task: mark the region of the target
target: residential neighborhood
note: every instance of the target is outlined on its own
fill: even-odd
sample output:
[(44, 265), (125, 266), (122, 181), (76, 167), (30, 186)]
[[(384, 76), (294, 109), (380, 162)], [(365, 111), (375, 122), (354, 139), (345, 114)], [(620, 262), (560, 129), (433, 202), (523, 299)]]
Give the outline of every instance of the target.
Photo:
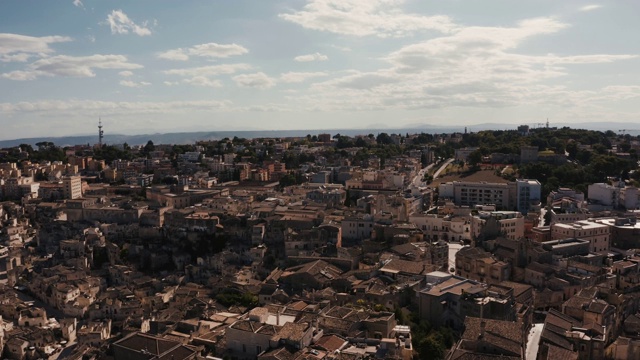
[[(236, 138), (190, 144), (82, 145), (59, 147), (50, 142), (0, 149), (0, 354), (6, 359), (417, 359), (636, 359), (640, 351), (640, 238), (637, 154), (632, 162), (617, 152), (619, 148), (640, 149), (640, 139), (608, 133), (539, 127), (517, 137), (524, 144), (510, 153), (490, 152), (485, 136), (516, 136), (520, 131), (438, 134), (372, 134), (355, 137), (322, 133), (305, 137), (248, 139)], [(597, 152), (576, 139), (594, 133), (611, 146)], [(606, 170), (610, 160), (616, 170), (623, 164), (632, 171), (587, 174), (595, 164)], [(572, 183), (560, 177), (562, 172), (583, 172)], [(553, 135), (556, 147), (539, 142)], [(591, 156), (588, 164), (576, 159)]]

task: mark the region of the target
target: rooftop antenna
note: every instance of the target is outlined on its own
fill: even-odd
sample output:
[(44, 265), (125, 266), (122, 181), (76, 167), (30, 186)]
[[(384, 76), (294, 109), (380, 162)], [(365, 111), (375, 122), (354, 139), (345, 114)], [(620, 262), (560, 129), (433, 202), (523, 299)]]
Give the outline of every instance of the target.
[(99, 123), (98, 127), (99, 131), (98, 130), (99, 138), (99, 147), (102, 148), (103, 142), (103, 135), (104, 133), (102, 129), (103, 127), (101, 122), (101, 118), (99, 116)]

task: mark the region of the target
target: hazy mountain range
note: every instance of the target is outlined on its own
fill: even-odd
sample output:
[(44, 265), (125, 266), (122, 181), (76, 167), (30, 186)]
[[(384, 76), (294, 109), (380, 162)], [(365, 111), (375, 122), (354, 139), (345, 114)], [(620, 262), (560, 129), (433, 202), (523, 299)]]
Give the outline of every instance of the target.
[[(518, 125), (491, 123), (462, 126), (441, 126), (429, 124), (414, 124), (400, 128), (384, 128), (380, 127), (363, 129), (330, 129), (290, 130), (249, 130), (184, 132), (145, 134), (136, 135), (110, 134), (105, 131), (103, 142), (107, 144), (119, 144), (140, 145), (145, 144), (150, 140), (157, 144), (187, 144), (205, 140), (219, 140), (226, 137), (231, 138), (235, 136), (243, 138), (276, 137), (288, 137), (305, 136), (309, 134), (316, 135), (322, 133), (339, 134), (353, 136), (371, 133), (375, 135), (381, 132), (406, 134), (421, 133), (441, 133), (464, 132), (466, 127), (467, 132), (474, 132), (484, 130), (501, 130), (516, 129)], [(0, 140), (0, 147), (12, 147), (23, 143), (33, 145), (42, 141), (50, 141), (59, 146), (66, 146), (82, 144), (94, 144), (98, 142), (97, 129), (96, 134), (59, 137), (48, 137), (26, 138), (7, 140)], [(551, 124), (551, 126), (561, 127), (566, 126), (601, 131), (611, 130), (617, 133), (621, 133), (623, 128), (626, 134), (634, 135), (640, 135), (640, 126), (636, 129), (628, 129), (636, 124), (624, 123), (587, 123), (583, 124)]]

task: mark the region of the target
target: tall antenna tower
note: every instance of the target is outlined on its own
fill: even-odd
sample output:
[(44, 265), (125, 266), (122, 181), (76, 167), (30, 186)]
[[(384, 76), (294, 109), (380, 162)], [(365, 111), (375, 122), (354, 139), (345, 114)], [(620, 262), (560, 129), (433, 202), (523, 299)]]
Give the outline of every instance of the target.
[(99, 118), (99, 123), (98, 127), (99, 131), (98, 130), (99, 138), (99, 147), (102, 148), (103, 142), (103, 135), (104, 133), (102, 129), (103, 127), (101, 122), (101, 118)]

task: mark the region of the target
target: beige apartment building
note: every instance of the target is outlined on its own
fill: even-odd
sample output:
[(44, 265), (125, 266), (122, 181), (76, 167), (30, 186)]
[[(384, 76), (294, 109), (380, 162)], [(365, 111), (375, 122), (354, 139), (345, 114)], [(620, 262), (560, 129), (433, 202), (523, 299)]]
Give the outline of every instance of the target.
[(479, 238), (482, 233), (493, 235), (491, 237), (501, 234), (507, 238), (513, 240), (517, 240), (523, 238), (525, 233), (525, 218), (521, 213), (514, 211), (502, 211), (486, 212), (482, 211), (471, 218), (471, 231), (474, 239)]
[(562, 223), (558, 223), (551, 225), (551, 237), (553, 240), (560, 239), (574, 238), (586, 240), (590, 241), (590, 252), (606, 251), (610, 249), (610, 227), (606, 224), (590, 220), (583, 220), (566, 224)]
[(68, 176), (63, 178), (63, 195), (65, 199), (77, 199), (82, 197), (82, 181), (80, 176)]

